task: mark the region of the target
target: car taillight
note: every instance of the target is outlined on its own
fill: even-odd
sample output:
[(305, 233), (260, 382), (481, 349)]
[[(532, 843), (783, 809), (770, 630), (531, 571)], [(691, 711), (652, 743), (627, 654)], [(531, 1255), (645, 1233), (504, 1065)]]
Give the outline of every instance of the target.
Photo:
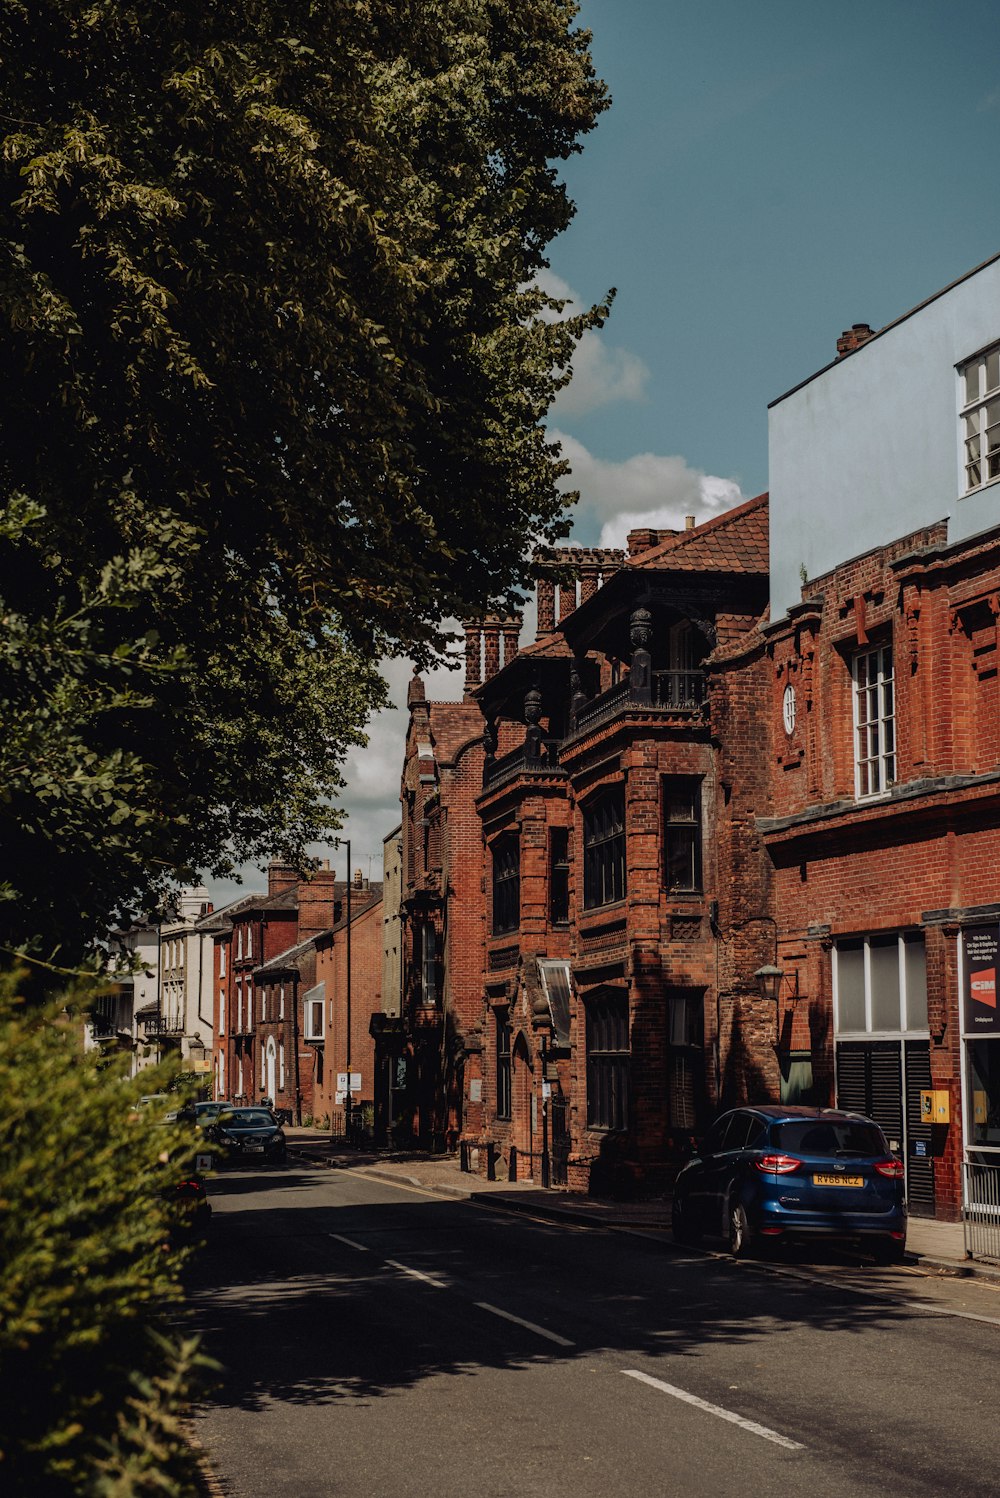
[(885, 1177), (892, 1178), (900, 1178), (904, 1176), (904, 1165), (900, 1159), (890, 1158), (874, 1162), (874, 1168), (876, 1172)]
[(770, 1173), (788, 1174), (799, 1170), (802, 1163), (799, 1159), (783, 1154), (767, 1154), (754, 1161), (759, 1171)]

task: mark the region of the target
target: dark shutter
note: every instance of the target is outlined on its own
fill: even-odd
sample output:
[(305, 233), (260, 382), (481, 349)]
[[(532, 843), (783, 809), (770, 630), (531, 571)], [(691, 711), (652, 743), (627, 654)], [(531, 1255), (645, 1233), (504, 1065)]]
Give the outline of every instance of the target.
[(906, 1041), (905, 1046), (906, 1076), (906, 1110), (908, 1143), (907, 1166), (907, 1194), (910, 1213), (915, 1216), (933, 1217), (935, 1213), (935, 1196), (932, 1152), (933, 1124), (921, 1120), (920, 1091), (932, 1087), (930, 1063), (930, 1041)]

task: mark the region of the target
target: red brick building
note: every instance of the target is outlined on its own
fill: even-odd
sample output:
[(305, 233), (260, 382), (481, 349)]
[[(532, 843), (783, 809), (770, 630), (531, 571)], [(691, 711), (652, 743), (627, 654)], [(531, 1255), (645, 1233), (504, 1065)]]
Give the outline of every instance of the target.
[[(309, 1053), (300, 1058), (302, 989), (293, 974), (298, 972), (298, 957), (292, 962), (288, 954), (334, 923), (337, 904), (344, 891), (328, 868), (322, 866), (307, 880), (288, 867), (274, 862), (268, 868), (268, 893), (250, 894), (213, 914), (210, 927), (215, 931), (213, 965), (215, 982), (213, 1071), (215, 1097), (254, 1103), (264, 1095), (296, 1116), (310, 1096), (312, 1083)], [(285, 1056), (284, 1087), (279, 1086), (282, 1050)], [(271, 967), (279, 959), (288, 959), (284, 966)], [(268, 1090), (273, 1080), (276, 1093)]]
[(1000, 1200), (1000, 1031), (996, 1003), (1000, 918), (996, 871), (1000, 857), (1000, 730), (998, 726), (997, 621), (1000, 616), (1000, 262), (998, 255), (878, 332), (859, 323), (837, 342), (838, 358), (771, 405), (771, 622), (762, 631), (769, 668), (768, 748), (773, 780), (773, 813), (759, 823), (774, 874), (779, 1017), (791, 1061), (785, 1085), (795, 1095), (861, 1109), (875, 1116), (905, 1160), (910, 1212), (952, 1220), (986, 1188)]
[[(731, 658), (753, 632), (767, 601), (767, 496), (684, 532), (636, 532), (629, 539), (629, 554), (571, 551), (578, 581), (560, 584), (557, 621), (554, 585), (539, 585), (539, 636), (475, 693), (486, 721), (484, 778), (476, 809), (483, 825), (486, 936), (482, 1018), (483, 1113), (479, 1129), (465, 1128), (482, 1170), (511, 1177), (553, 1178), (578, 1190), (629, 1190), (667, 1173), (720, 1100), (764, 1093), (776, 1069), (766, 1016), (753, 975), (773, 947), (768, 872), (752, 818), (768, 802), (768, 768), (751, 744), (763, 657), (759, 648), (735, 670)], [(521, 743), (504, 757), (491, 753), (498, 723), (518, 724)]]
[[(360, 1088), (352, 1091), (351, 1104), (354, 1123), (370, 1134), (374, 1126), (375, 1079), (375, 1047), (370, 1031), (371, 1018), (381, 1010), (383, 946), (381, 885), (364, 880), (358, 871), (351, 888), (338, 903), (335, 923), (315, 938), (315, 984), (304, 996), (309, 1011), (305, 1027), (306, 1043), (319, 1065), (312, 1096), (312, 1113), (315, 1120), (330, 1119), (341, 1129), (346, 1099), (338, 1089), (338, 1074), (349, 1072), (360, 1076)], [(350, 1047), (348, 1043), (348, 1008), (350, 1012)]]

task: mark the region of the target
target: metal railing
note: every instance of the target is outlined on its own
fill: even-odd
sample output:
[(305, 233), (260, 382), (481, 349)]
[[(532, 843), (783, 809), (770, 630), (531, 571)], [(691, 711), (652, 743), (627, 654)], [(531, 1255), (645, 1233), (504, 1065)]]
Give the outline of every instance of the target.
[(964, 1237), (966, 1253), (976, 1259), (1000, 1259), (1000, 1166), (968, 1161), (964, 1164), (964, 1198), (963, 1215)]

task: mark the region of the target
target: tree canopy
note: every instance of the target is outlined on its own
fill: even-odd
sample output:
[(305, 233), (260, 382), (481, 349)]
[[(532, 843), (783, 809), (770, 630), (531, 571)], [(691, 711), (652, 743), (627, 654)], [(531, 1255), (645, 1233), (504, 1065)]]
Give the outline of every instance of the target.
[[(331, 827), (342, 758), (383, 693), (373, 662), (388, 650), (427, 656), (442, 620), (509, 606), (527, 579), (530, 546), (565, 535), (564, 466), (542, 423), (582, 331), (603, 321), (604, 306), (568, 319), (532, 282), (573, 210), (557, 171), (607, 104), (569, 0), (340, 0), (176, 7), (118, 0), (10, 0), (2, 7), (0, 357), (0, 708), (6, 725), (0, 768), (0, 944), (19, 947), (33, 935), (70, 953), (116, 903), (203, 868), (217, 873), (272, 849), (292, 857)], [(52, 912), (54, 881), (83, 908)]]

